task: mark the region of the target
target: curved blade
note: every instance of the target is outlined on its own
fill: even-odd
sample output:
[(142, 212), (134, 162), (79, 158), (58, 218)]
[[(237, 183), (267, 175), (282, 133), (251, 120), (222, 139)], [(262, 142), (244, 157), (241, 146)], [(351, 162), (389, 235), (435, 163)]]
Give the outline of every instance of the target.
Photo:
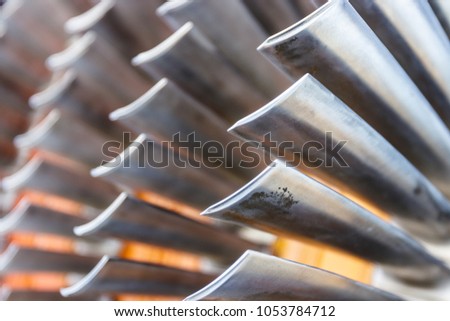
[(428, 1), (415, 1), (401, 0), (397, 1), (363, 0), (350, 0), (350, 2), (404, 69), (437, 112), (446, 125), (450, 127), (450, 78), (450, 69), (448, 65), (450, 58), (450, 43), (444, 31), (432, 10)]
[[(89, 72), (85, 72), (82, 68), (77, 68), (76, 64), (64, 71), (59, 72), (49, 84), (46, 88), (30, 97), (29, 102), (30, 106), (39, 114), (46, 115), (53, 110), (57, 110), (64, 114), (68, 114), (68, 117), (74, 117), (83, 121), (101, 132), (118, 140), (122, 138), (122, 132), (126, 131), (119, 124), (110, 122), (108, 116), (111, 111), (123, 104), (125, 100), (107, 89), (103, 83), (99, 83), (91, 76)], [(98, 151), (94, 154), (99, 154)]]
[(273, 34), (278, 32), (295, 23), (303, 17), (299, 15), (294, 4), (289, 0), (268, 1), (250, 0), (244, 0), (243, 2), (251, 13), (268, 34)]
[[(315, 11), (318, 8), (325, 4), (328, 0), (291, 0), (291, 1), (293, 5), (296, 9), (301, 19), (308, 15)], [(278, 30), (279, 31), (282, 29)]]
[(61, 289), (62, 296), (70, 297), (74, 295), (115, 294), (119, 293), (164, 295), (173, 296), (184, 296), (193, 291), (197, 290), (215, 278), (214, 276), (200, 273), (181, 270), (164, 266), (119, 259), (104, 256), (92, 270), (81, 280), (69, 287)]
[(332, 273), (316, 268), (253, 251), (247, 251), (243, 256), (213, 282), (185, 299), (189, 301), (206, 300), (247, 300), (251, 301), (276, 300), (286, 301), (291, 300), (299, 301), (303, 300), (316, 301), (341, 301), (348, 300), (352, 301), (369, 300), (400, 300), (400, 298), (394, 295)]
[[(188, 22), (192, 22), (197, 29), (210, 40), (213, 45), (230, 61), (247, 80), (262, 93), (264, 97), (270, 99), (289, 86), (291, 82), (287, 77), (260, 56), (255, 49), (264, 39), (266, 35), (244, 5), (240, 0), (228, 0), (226, 7), (221, 0), (198, 0), (194, 1), (174, 1), (166, 2), (156, 12), (176, 31)], [(265, 5), (270, 5), (271, 1), (265, 1)], [(206, 60), (201, 62), (206, 65)]]
[(77, 273), (86, 273), (92, 269), (98, 261), (97, 257), (82, 256), (74, 254), (54, 252), (50, 252), (41, 250), (10, 245), (0, 256), (0, 274), (3, 275), (13, 273), (55, 272), (68, 273), (72, 272)]
[(95, 6), (83, 13), (68, 20), (65, 25), (65, 31), (72, 35), (83, 34), (88, 31), (93, 31), (99, 34), (101, 38), (106, 40), (129, 59), (133, 56), (156, 45), (171, 33), (168, 28), (155, 13), (157, 7), (164, 1), (158, 0), (147, 1), (137, 0), (100, 0)]
[[(91, 174), (95, 177), (102, 177), (112, 182), (122, 184), (134, 190), (147, 190), (184, 203), (196, 208), (200, 208), (210, 205), (237, 187), (235, 182), (229, 180), (225, 177), (220, 177), (221, 173), (209, 168), (192, 163), (186, 155), (178, 154), (173, 151), (169, 150), (168, 146), (159, 144), (146, 135), (142, 133), (127, 149), (113, 160), (102, 166), (92, 169)], [(208, 188), (212, 184), (214, 188)], [(184, 164), (178, 165), (181, 161)]]
[(3, 178), (1, 182), (2, 189), (6, 191), (17, 191), (23, 189), (32, 189), (56, 195), (98, 208), (106, 208), (117, 196), (120, 192), (115, 186), (100, 179), (93, 178), (86, 172), (82, 169), (68, 166), (63, 166), (58, 163), (42, 157), (36, 154), (21, 168), (11, 175)]
[(46, 62), (48, 68), (54, 72), (63, 71), (69, 68), (73, 68), (80, 77), (96, 90), (100, 92), (105, 99), (111, 97), (109, 100), (116, 103), (120, 102), (119, 106), (109, 106), (111, 111), (120, 106), (129, 103), (139, 96), (146, 92), (153, 83), (153, 81), (146, 78), (133, 69), (126, 59), (109, 43), (94, 32), (88, 32), (75, 40), (72, 44), (62, 51), (54, 54), (49, 57)]
[(138, 200), (122, 193), (111, 205), (95, 219), (83, 225), (75, 227), (75, 234), (82, 236), (101, 236), (112, 237), (152, 244), (198, 254), (209, 256), (223, 262), (233, 261), (248, 249), (254, 249), (259, 246), (243, 240), (237, 236), (215, 227), (198, 222)]
[(358, 14), (346, 0), (332, 0), (295, 25), (266, 40), (258, 49), (273, 62), (296, 79), (309, 72), (326, 87), (362, 117), (404, 155), (440, 189), (450, 197), (450, 186), (448, 182), (450, 178), (450, 132), (423, 95), (392, 55)]
[(448, 1), (444, 0), (430, 0), (429, 2), (446, 33), (449, 39), (450, 39), (450, 4)]
[[(132, 103), (115, 111), (110, 114), (110, 119), (121, 123), (137, 132), (144, 133), (161, 137), (161, 140), (177, 142), (176, 136), (179, 142), (178, 147), (187, 148), (201, 158), (204, 152), (198, 147), (199, 142), (202, 146), (212, 142), (217, 142), (224, 146), (233, 146), (233, 136), (226, 132), (227, 127), (226, 123), (202, 104), (186, 93), (168, 79), (164, 78), (160, 81), (145, 94)], [(259, 168), (249, 169), (240, 167), (243, 157), (238, 148), (233, 148), (232, 152), (226, 157), (233, 160), (228, 163), (223, 162), (220, 168), (235, 174), (238, 183), (255, 176)]]
[[(55, 27), (58, 25), (61, 12), (58, 4), (53, 7), (54, 11), (52, 16), (48, 16), (41, 20), (43, 11), (44, 4), (35, 6), (35, 1), (25, 0), (18, 0), (14, 1), (7, 1), (2, 8), (1, 14), (2, 18), (1, 23), (0, 40), (2, 44), (0, 47), (0, 74), (3, 80), (11, 84), (16, 92), (20, 92), (23, 97), (27, 97), (35, 92), (40, 86), (44, 85), (50, 76), (48, 70), (45, 69), (44, 60), (50, 54), (59, 50), (64, 43), (66, 38), (60, 27)], [(31, 28), (34, 33), (29, 33)]]
[(6, 215), (0, 219), (0, 234), (4, 234), (16, 231), (28, 231), (49, 234), (54, 234), (72, 238), (76, 236), (73, 232), (73, 227), (84, 224), (88, 221), (81, 217), (70, 215), (37, 205), (31, 203), (24, 199), (23, 199)]
[(265, 99), (260, 92), (244, 79), (228, 61), (222, 57), (214, 46), (200, 31), (195, 28), (193, 23), (188, 22), (163, 42), (149, 51), (144, 52), (133, 58), (132, 64), (141, 68), (155, 78), (168, 77), (181, 88), (203, 103), (227, 121), (232, 122), (255, 109), (264, 103)]
[(90, 167), (99, 166), (103, 161), (102, 148), (105, 143), (114, 139), (104, 134), (88, 124), (82, 119), (76, 116), (53, 109), (48, 113), (46, 117), (32, 127), (25, 133), (16, 137), (13, 141), (19, 150), (39, 149), (51, 151), (81, 162)]
[(280, 162), (276, 162), (243, 188), (221, 202), (205, 210), (202, 214), (211, 217), (239, 223), (279, 235), (284, 235), (295, 238), (306, 237), (344, 250), (365, 259), (382, 264), (397, 276), (409, 280), (424, 282), (434, 281), (450, 275), (450, 270), (440, 261), (429, 255), (421, 245), (405, 233), (380, 219), (360, 206), (334, 191), (314, 180)]
[[(361, 200), (393, 216), (407, 229), (419, 235), (434, 239), (445, 239), (450, 237), (450, 203), (426, 178), (381, 136), (341, 101), (311, 76), (308, 74), (303, 77), (287, 91), (258, 111), (235, 124), (230, 131), (252, 141), (263, 142), (264, 148), (276, 157), (280, 157), (334, 189), (343, 193), (357, 202)], [(269, 146), (265, 139), (268, 132), (273, 146)], [(334, 147), (339, 152), (332, 152)]]

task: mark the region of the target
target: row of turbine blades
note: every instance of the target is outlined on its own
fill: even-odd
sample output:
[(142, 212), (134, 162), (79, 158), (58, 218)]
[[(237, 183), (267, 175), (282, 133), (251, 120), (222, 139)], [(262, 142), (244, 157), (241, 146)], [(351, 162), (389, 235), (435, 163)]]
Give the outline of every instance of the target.
[[(446, 298), (439, 290), (450, 281), (449, 253), (434, 250), (450, 239), (450, 131), (450, 82), (449, 3), (444, 0), (417, 1), (339, 0), (280, 0), (268, 2), (249, 0), (139, 0), (8, 0), (1, 10), (0, 81), (0, 118), (1, 205), (0, 232), (8, 246), (0, 257), (0, 275), (3, 280), (2, 299), (116, 299), (125, 294), (200, 300), (398, 300), (402, 298)], [(306, 238), (346, 252), (377, 265), (396, 285), (379, 284), (394, 294), (314, 267), (274, 257), (273, 238), (256, 230), (301, 241)], [(206, 166), (205, 152), (196, 147), (214, 141), (225, 147), (237, 142), (235, 136), (253, 146), (256, 155), (278, 159), (268, 166), (261, 162), (250, 168), (240, 166), (246, 155), (234, 148), (230, 158), (216, 166)], [(64, 277), (58, 286), (50, 289), (17, 287), (11, 279), (49, 273)], [(24, 235), (50, 235), (69, 244), (62, 250), (23, 242)], [(152, 254), (126, 254), (140, 246), (172, 254), (176, 258), (171, 264)], [(149, 165), (148, 160), (168, 157), (166, 167)], [(338, 145), (342, 163), (333, 158), (333, 147)], [(376, 212), (392, 217), (392, 223), (376, 216)], [(311, 142), (326, 148), (303, 149)], [(285, 142), (293, 143), (286, 153)], [(324, 160), (318, 167), (313, 160)]]

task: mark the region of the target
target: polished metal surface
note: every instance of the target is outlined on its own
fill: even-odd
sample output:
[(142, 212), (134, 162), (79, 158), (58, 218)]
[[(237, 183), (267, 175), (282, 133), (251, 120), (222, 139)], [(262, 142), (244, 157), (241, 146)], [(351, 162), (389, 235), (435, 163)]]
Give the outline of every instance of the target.
[[(91, 77), (88, 72), (78, 72), (73, 68), (69, 68), (68, 70), (58, 73), (48, 85), (46, 88), (30, 97), (29, 102), (30, 106), (35, 110), (37, 115), (43, 115), (44, 119), (52, 110), (57, 110), (64, 114), (72, 115), (109, 136), (113, 136), (117, 141), (122, 139), (122, 133), (127, 130), (118, 125), (120, 124), (110, 122), (108, 116), (110, 112), (127, 102), (108, 90), (102, 82), (99, 82)], [(92, 155), (89, 157), (99, 157), (99, 155)], [(94, 154), (99, 154), (98, 151)]]
[[(223, 120), (185, 92), (169, 79), (164, 78), (151, 88), (143, 95), (138, 98), (130, 104), (116, 110), (110, 114), (110, 119), (124, 124), (128, 127), (133, 128), (136, 132), (145, 133), (159, 137), (166, 140), (171, 139), (178, 133), (180, 133), (180, 139), (185, 140), (189, 134), (195, 132), (196, 139), (202, 142), (210, 140), (216, 140), (226, 142), (230, 140), (232, 136), (226, 133), (227, 125)], [(190, 150), (194, 152), (194, 146), (189, 146)], [(182, 113), (183, 117), (177, 117), (181, 115)]]
[[(175, 31), (180, 28), (188, 22), (192, 22), (197, 29), (229, 60), (238, 70), (240, 74), (262, 93), (264, 97), (268, 99), (272, 98), (288, 87), (292, 83), (288, 78), (264, 59), (255, 49), (266, 38), (266, 34), (249, 12), (241, 0), (227, 0), (227, 5), (223, 5), (223, 0), (193, 0), (183, 1), (169, 1), (162, 5), (157, 12)], [(265, 1), (265, 6), (277, 6), (269, 3), (281, 1)], [(278, 13), (273, 11), (273, 15)]]
[[(223, 120), (168, 79), (164, 78), (160, 81), (146, 93), (130, 104), (114, 111), (110, 115), (110, 120), (117, 121), (139, 133), (144, 133), (158, 137), (164, 141), (173, 141), (178, 134), (180, 143), (178, 147), (187, 148), (201, 159), (203, 155), (203, 149), (197, 147), (199, 143), (203, 146), (214, 141), (219, 143), (223, 146), (229, 146), (235, 140), (233, 136), (227, 132), (227, 125)], [(253, 169), (240, 167), (240, 162), (244, 159), (238, 148), (234, 148), (225, 161), (217, 169), (224, 170), (228, 173), (233, 173), (235, 177), (229, 177), (240, 183), (257, 175), (258, 166)]]
[(437, 112), (446, 125), (450, 128), (450, 71), (448, 67), (450, 59), (450, 43), (444, 31), (434, 13), (428, 1), (421, 1), (399, 0), (395, 1), (373, 0), (350, 0), (350, 2), (404, 69)]
[(93, 178), (85, 170), (71, 166), (64, 166), (48, 159), (35, 155), (22, 167), (14, 173), (6, 177), (1, 180), (1, 189), (8, 192), (16, 192), (27, 189), (40, 191), (56, 195), (98, 208), (107, 208), (120, 193), (116, 187), (100, 179)]
[[(362, 201), (396, 218), (401, 225), (415, 234), (432, 239), (450, 239), (450, 202), (413, 166), (379, 134), (347, 106), (316, 80), (311, 75), (307, 74), (294, 84), (291, 88), (259, 110), (238, 122), (229, 131), (250, 141), (261, 142), (264, 148), (271, 148), (263, 137), (269, 133), (273, 145), (271, 151), (275, 157), (279, 156), (309, 175), (358, 202)], [(336, 146), (340, 147), (336, 156), (332, 151)], [(292, 147), (286, 149), (286, 142), (291, 142)]]
[(90, 174), (94, 177), (102, 177), (110, 182), (118, 183), (136, 191), (149, 191), (180, 202), (195, 208), (203, 208), (212, 204), (231, 192), (238, 184), (224, 177), (221, 172), (205, 166), (198, 167), (191, 163), (188, 156), (169, 149), (167, 145), (162, 145), (147, 135), (142, 134), (117, 157), (104, 165), (93, 169)]
[(264, 103), (266, 99), (260, 92), (245, 79), (241, 75), (229, 61), (225, 59), (211, 41), (196, 28), (193, 23), (188, 22), (179, 29), (162, 43), (150, 50), (137, 55), (132, 61), (133, 65), (138, 66), (156, 79), (164, 77), (171, 79), (174, 83), (210, 108), (229, 123), (235, 121), (249, 112), (253, 111)]
[[(447, 253), (450, 236), (450, 41), (450, 0), (270, 0), (0, 0), (0, 300), (103, 300), (154, 299), (225, 300), (384, 300), (415, 299), (445, 299), (450, 285), (450, 262)], [(314, 267), (269, 256), (291, 257)], [(373, 286), (358, 283), (330, 271), (353, 277)], [(216, 273), (230, 267), (218, 279)]]
[(164, 266), (120, 259), (104, 256), (92, 270), (82, 279), (69, 287), (61, 289), (61, 295), (68, 297), (75, 295), (112, 294), (118, 294), (122, 293), (176, 296), (185, 296), (197, 290), (213, 280), (215, 276), (196, 272), (186, 271)]
[(349, 301), (371, 300), (376, 301), (401, 300), (399, 297), (372, 287), (323, 270), (309, 266), (253, 251), (248, 251), (221, 275), (207, 286), (185, 299), (189, 301), (208, 300), (214, 301), (223, 300), (233, 300), (262, 301), (269, 300), (276, 301), (298, 301), (302, 300), (313, 301)]
[(87, 219), (83, 218), (79, 216), (71, 215), (34, 204), (33, 204), (25, 198), (21, 200), (18, 204), (14, 206), (10, 212), (0, 219), (0, 234), (4, 234), (18, 231), (60, 235), (72, 238), (77, 237), (73, 232), (73, 228), (79, 225), (87, 223)]
[(257, 20), (268, 34), (273, 34), (282, 30), (300, 20), (301, 18), (295, 10), (294, 6), (290, 0), (267, 1), (253, 0), (243, 0), (243, 2), (251, 13)]
[(61, 111), (57, 109), (53, 109), (40, 121), (23, 134), (15, 137), (14, 142), (18, 149), (23, 151), (33, 149), (40, 149), (54, 152), (78, 161), (90, 167), (95, 167), (101, 165), (103, 158), (102, 149), (103, 145), (109, 141), (114, 141), (113, 137), (107, 135), (103, 133), (87, 123), (79, 117)]
[(441, 278), (450, 276), (450, 270), (444, 263), (434, 258), (414, 239), (399, 229), (383, 221), (362, 207), (334, 191), (283, 163), (277, 161), (245, 186), (224, 200), (206, 209), (202, 214), (214, 218), (238, 223), (279, 235), (295, 238), (306, 237), (344, 250), (367, 260), (381, 264), (398, 277), (408, 280), (419, 282), (437, 281)]
[(213, 226), (198, 222), (139, 200), (122, 193), (109, 207), (93, 220), (74, 229), (75, 234), (82, 237), (88, 236), (111, 237), (152, 244), (192, 253), (209, 256), (219, 261), (229, 263), (233, 261), (248, 249), (255, 249), (259, 247), (254, 244), (245, 241), (236, 235)]
[(450, 192), (448, 181), (450, 177), (450, 133), (435, 111), (392, 55), (358, 14), (346, 0), (332, 0), (295, 25), (266, 40), (259, 48), (264, 55), (296, 79), (309, 72), (332, 92), (353, 109), (403, 154), (441, 190), (448, 196)]
[(52, 252), (29, 248), (11, 245), (0, 255), (0, 275), (4, 275), (12, 273), (32, 273), (41, 272), (82, 273), (87, 273), (95, 266), (99, 259), (95, 257), (77, 255), (68, 253)]
[[(132, 101), (147, 91), (154, 82), (142, 76), (135, 70), (130, 65), (127, 60), (116, 51), (113, 46), (94, 32), (88, 32), (76, 40), (69, 46), (63, 50), (50, 56), (46, 62), (47, 66), (54, 72), (63, 71), (69, 68), (74, 69), (78, 75), (87, 81), (100, 92), (104, 89), (103, 95), (107, 97), (110, 96), (110, 100), (122, 100), (122, 105)], [(113, 109), (114, 105), (109, 107)]]
[(161, 19), (156, 13), (157, 8), (164, 3), (164, 0), (154, 0), (150, 1), (134, 0), (116, 0), (114, 8), (116, 14), (120, 19), (122, 24), (129, 30), (131, 34), (141, 46), (139, 49), (132, 53), (133, 56), (142, 51), (150, 49), (165, 39), (170, 36), (170, 29)]
[(450, 40), (450, 5), (449, 1), (445, 0), (429, 0), (429, 2), (433, 9), (442, 26), (446, 32), (447, 35)]
[(154, 46), (167, 37), (170, 33), (169, 29), (155, 13), (157, 8), (164, 1), (158, 0), (145, 1), (139, 0), (99, 0), (95, 6), (83, 13), (68, 20), (65, 25), (65, 30), (68, 34), (77, 35), (90, 31), (98, 33), (101, 38), (107, 41), (126, 57), (130, 58), (137, 54)]
[(323, 5), (327, 3), (328, 0), (290, 0), (292, 4), (296, 9), (300, 17), (302, 18), (310, 14), (316, 10), (318, 8)]

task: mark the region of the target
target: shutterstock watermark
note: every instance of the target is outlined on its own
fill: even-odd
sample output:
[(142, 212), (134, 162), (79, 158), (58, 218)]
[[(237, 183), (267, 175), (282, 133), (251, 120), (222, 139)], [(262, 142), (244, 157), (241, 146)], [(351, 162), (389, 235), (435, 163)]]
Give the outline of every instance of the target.
[(306, 166), (311, 168), (326, 167), (349, 167), (341, 153), (347, 141), (335, 141), (331, 132), (325, 133), (323, 139), (314, 141), (306, 141), (300, 146), (292, 141), (278, 141), (273, 139), (270, 132), (264, 135), (262, 141), (251, 141), (243, 142), (236, 140), (224, 144), (214, 140), (203, 142), (197, 139), (195, 132), (183, 136), (179, 133), (175, 134), (170, 141), (159, 141), (148, 139), (144, 139), (140, 141), (132, 140), (132, 134), (125, 132), (121, 141), (108, 141), (102, 147), (102, 153), (105, 158), (101, 165), (107, 167), (122, 167), (126, 168), (133, 167), (143, 168), (147, 167), (162, 168), (173, 166), (184, 168), (188, 167), (201, 168), (199, 167), (216, 168), (223, 167), (230, 168), (238, 166), (244, 168), (256, 168), (262, 164), (268, 166), (276, 159), (283, 159), (287, 165), (293, 167)]

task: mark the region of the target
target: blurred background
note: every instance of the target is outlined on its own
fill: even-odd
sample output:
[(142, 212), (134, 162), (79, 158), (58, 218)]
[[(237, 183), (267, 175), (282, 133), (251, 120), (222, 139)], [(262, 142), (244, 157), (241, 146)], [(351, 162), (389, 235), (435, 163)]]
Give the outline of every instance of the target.
[[(344, 13), (331, 19), (346, 41), (334, 37), (321, 26), (335, 26), (324, 17), (311, 15), (298, 29), (311, 37), (294, 46), (295, 55), (282, 45), (271, 47), (274, 59), (256, 50), (267, 38), (297, 23), (322, 6), (331, 6), (323, 0), (172, 0), (6, 0), (0, 2), (0, 253), (0, 300), (180, 300), (208, 285), (249, 249), (315, 267), (413, 299), (449, 299), (447, 277), (425, 282), (393, 276), (382, 264), (401, 270), (415, 266), (424, 268), (448, 270), (445, 261), (450, 261), (447, 196), (449, 168), (447, 127), (450, 123), (450, 1), (414, 1), (407, 10), (407, 1), (350, 1), (356, 11), (345, 1), (331, 1), (333, 6), (341, 6)], [(217, 220), (199, 214), (247, 184), (267, 167), (243, 168), (238, 163), (245, 158), (239, 150), (233, 152), (233, 159), (214, 168), (180, 168), (170, 165), (164, 169), (138, 165), (143, 158), (162, 155), (168, 147), (163, 144), (177, 134), (186, 141), (191, 133), (203, 144), (214, 139), (224, 145), (240, 140), (226, 130), (234, 124), (272, 101), (309, 72), (386, 138), (379, 144), (394, 145), (395, 154), (381, 170), (396, 172), (397, 158), (422, 183), (415, 195), (403, 181), (371, 190), (371, 182), (361, 196), (345, 175), (328, 180), (326, 175), (304, 172), (360, 207), (364, 215), (379, 216), (389, 237), (404, 228), (406, 243), (424, 256), (427, 263), (403, 260), (409, 250), (403, 243), (385, 245), (386, 253), (364, 246), (365, 238), (356, 235), (348, 246), (339, 241), (339, 223), (328, 223), (327, 215), (346, 216), (337, 208), (321, 208), (320, 224), (331, 237), (311, 237), (311, 233), (295, 233), (266, 222), (252, 223), (244, 218)], [(175, 157), (205, 159), (190, 141), (181, 148), (175, 142)], [(382, 72), (398, 86), (389, 92), (376, 72), (377, 64), (390, 67)], [(420, 101), (403, 101), (407, 108), (396, 102), (396, 91)], [(364, 113), (364, 108), (374, 110), (378, 106), (393, 113), (376, 114)], [(413, 208), (415, 204), (439, 203), (436, 214), (426, 206)], [(267, 124), (277, 129), (283, 126), (282, 116)], [(112, 167), (110, 162), (125, 160), (129, 166)], [(260, 278), (267, 280), (277, 274), (276, 268)], [(291, 191), (295, 200), (305, 197), (299, 190)], [(363, 18), (371, 33), (358, 27)], [(433, 195), (421, 199), (420, 188)], [(356, 231), (359, 222), (354, 221), (348, 231)], [(336, 120), (336, 128), (345, 128), (344, 121)], [(310, 282), (317, 287), (323, 287), (321, 279)], [(350, 51), (338, 51), (340, 43)], [(359, 99), (361, 92), (371, 104)], [(390, 191), (400, 191), (389, 200)], [(367, 155), (374, 159), (385, 154)], [(392, 198), (399, 198), (397, 209)], [(277, 214), (268, 209), (266, 215)]]

